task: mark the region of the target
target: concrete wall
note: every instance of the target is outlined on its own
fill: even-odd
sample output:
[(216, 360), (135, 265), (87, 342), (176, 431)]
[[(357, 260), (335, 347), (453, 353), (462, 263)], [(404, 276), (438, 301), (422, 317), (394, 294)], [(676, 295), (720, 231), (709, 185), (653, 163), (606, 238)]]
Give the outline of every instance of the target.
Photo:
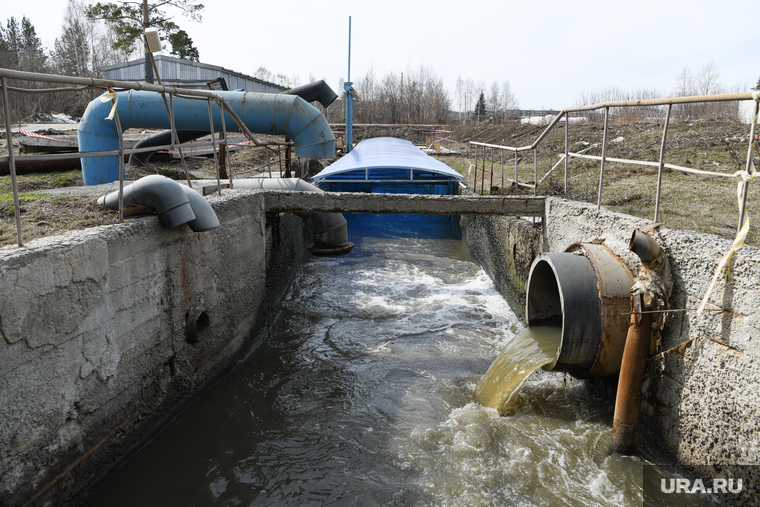
[[(168, 232), (155, 216), (33, 241), (23, 248), (0, 248), (0, 483), (0, 505), (20, 505), (32, 497), (37, 505), (72, 504), (174, 410), (256, 344), (274, 315), (279, 299), (305, 255), (304, 236), (310, 234), (301, 221), (291, 215), (265, 214), (263, 198), (249, 191), (227, 191), (226, 196), (213, 198), (212, 204), (222, 224), (217, 230), (194, 234), (186, 225)], [(209, 317), (209, 332), (197, 343), (188, 343), (185, 338), (186, 318), (196, 309), (204, 309)]]
[(526, 285), (532, 260), (542, 251), (542, 235), (540, 221), (535, 225), (532, 220), (521, 219), (510, 217), (473, 216), (466, 217), (462, 216), (460, 220), (460, 230), (464, 241), (473, 256), (484, 268), (494, 282), (495, 286), (507, 301), (520, 319), (525, 320)]
[[(756, 310), (760, 298), (760, 248), (744, 246), (728, 265), (727, 275), (720, 278), (710, 299), (709, 310), (699, 318), (694, 310), (671, 314), (662, 337), (662, 352), (649, 362), (644, 386), (639, 425), (658, 437), (669, 451), (684, 465), (727, 464), (756, 464), (760, 455), (760, 404), (757, 399), (760, 388), (760, 313)], [(650, 222), (644, 220), (603, 210), (597, 211), (596, 206), (547, 197), (546, 215), (543, 225), (543, 251), (563, 251), (573, 242), (602, 242), (623, 258), (636, 275), (641, 264), (636, 256), (628, 251), (627, 245), (633, 230)], [(483, 263), (509, 301), (516, 300), (512, 289), (504, 287), (511, 283), (524, 287), (531, 255), (517, 255), (521, 242), (525, 253), (534, 242), (534, 232), (518, 224), (514, 218), (462, 218), (463, 237), (477, 258)], [(711, 235), (672, 229), (661, 226), (655, 236), (669, 256), (675, 284), (671, 298), (671, 308), (696, 309), (707, 289), (717, 264), (731, 246), (732, 241)]]

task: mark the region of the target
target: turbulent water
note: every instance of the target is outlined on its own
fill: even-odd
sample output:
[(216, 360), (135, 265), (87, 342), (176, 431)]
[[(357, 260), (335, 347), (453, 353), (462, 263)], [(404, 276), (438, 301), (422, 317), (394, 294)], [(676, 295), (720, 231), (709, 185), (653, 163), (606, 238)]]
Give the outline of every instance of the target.
[[(349, 257), (309, 259), (298, 276), (267, 341), (116, 472), (89, 499), (87, 505), (131, 506), (388, 505), (442, 506), (567, 505), (641, 505), (641, 459), (608, 455), (613, 409), (605, 398), (593, 397), (579, 380), (540, 370), (527, 379), (513, 401), (508, 418), (476, 402), (475, 386), (495, 356), (524, 328), (496, 290), (485, 272), (474, 262), (444, 217), (362, 217), (349, 219), (349, 232), (357, 247)], [(644, 454), (654, 460), (657, 450), (641, 442)]]
[(483, 406), (495, 408), (504, 416), (507, 412), (511, 404), (516, 398), (517, 392), (531, 374), (539, 368), (552, 362), (561, 343), (561, 328), (553, 326), (534, 326), (525, 330), (512, 339), (493, 363), (478, 384), (475, 391), (476, 398)]

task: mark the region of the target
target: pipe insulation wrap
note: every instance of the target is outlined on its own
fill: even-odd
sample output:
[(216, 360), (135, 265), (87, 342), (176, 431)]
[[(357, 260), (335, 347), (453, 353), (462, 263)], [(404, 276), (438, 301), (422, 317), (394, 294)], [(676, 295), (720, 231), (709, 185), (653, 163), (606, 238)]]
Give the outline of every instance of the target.
[[(263, 134), (285, 135), (295, 142), (295, 156), (307, 158), (333, 158), (335, 151), (335, 138), (325, 118), (318, 110), (297, 95), (226, 91), (218, 91), (217, 94), (225, 99), (251, 132)], [(134, 128), (171, 129), (169, 118), (161, 93), (131, 90), (118, 93), (117, 111), (123, 129)], [(119, 142), (115, 121), (106, 119), (113, 105), (96, 98), (88, 106), (77, 129), (80, 152), (88, 152), (117, 150)], [(205, 100), (178, 98), (174, 102), (175, 125), (177, 129), (186, 130), (209, 131), (208, 105)], [(86, 186), (118, 180), (118, 156), (82, 158), (83, 174)], [(225, 113), (225, 120), (228, 131), (240, 131), (230, 113)], [(214, 125), (221, 127), (221, 112), (219, 106), (213, 106), (212, 113)]]

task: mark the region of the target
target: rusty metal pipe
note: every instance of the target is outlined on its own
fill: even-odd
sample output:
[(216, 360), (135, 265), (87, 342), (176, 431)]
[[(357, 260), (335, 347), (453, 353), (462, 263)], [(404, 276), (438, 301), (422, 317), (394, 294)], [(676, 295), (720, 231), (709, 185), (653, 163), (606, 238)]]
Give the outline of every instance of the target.
[(643, 264), (651, 269), (651, 265), (662, 253), (662, 248), (656, 241), (647, 234), (638, 229), (636, 229), (633, 233), (629, 242), (629, 250), (636, 254), (640, 259)]
[(668, 260), (665, 252), (659, 244), (647, 234), (637, 229), (633, 233), (629, 242), (629, 249), (641, 259), (642, 270), (631, 290), (631, 317), (624, 349), (618, 383), (613, 424), (611, 452), (629, 455), (635, 449), (635, 432), (640, 402), (640, 392), (648, 355), (656, 350), (656, 338), (664, 323), (664, 316), (659, 316), (654, 322), (652, 312), (642, 313), (642, 309), (655, 309), (666, 308), (672, 282)]
[(635, 449), (635, 432), (640, 402), (640, 392), (650, 345), (652, 326), (652, 313), (637, 314), (633, 313), (631, 317), (631, 321), (626, 340), (617, 390), (611, 448), (612, 453), (629, 454)]

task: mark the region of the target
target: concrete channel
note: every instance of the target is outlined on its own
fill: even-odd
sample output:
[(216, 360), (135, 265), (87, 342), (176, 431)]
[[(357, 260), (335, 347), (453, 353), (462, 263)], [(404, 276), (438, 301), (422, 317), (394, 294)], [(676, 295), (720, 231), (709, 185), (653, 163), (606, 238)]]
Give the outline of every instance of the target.
[[(23, 248), (0, 248), (0, 448), (0, 505), (47, 505), (76, 503), (101, 479), (242, 357), (257, 348), (274, 317), (282, 297), (307, 254), (311, 231), (290, 212), (410, 212), (397, 202), (411, 202), (420, 213), (459, 214), (462, 238), (474, 257), (482, 264), (512, 308), (524, 318), (526, 285), (532, 261), (543, 252), (561, 252), (577, 242), (606, 245), (636, 274), (641, 261), (627, 249), (631, 231), (650, 222), (561, 199), (466, 199), (412, 196), (405, 200), (342, 194), (329, 195), (229, 190), (208, 199), (222, 226), (199, 234), (184, 226), (168, 232), (154, 216), (33, 241)], [(704, 316), (688, 311), (671, 313), (661, 337), (660, 352), (649, 360), (642, 393), (640, 421), (685, 466), (705, 464), (755, 464), (760, 447), (757, 427), (760, 380), (757, 364), (760, 317), (754, 309), (760, 298), (760, 249), (746, 246), (731, 260), (727, 276), (720, 280)], [(696, 309), (708, 285), (713, 269), (732, 242), (717, 237), (660, 226), (655, 234), (670, 258), (675, 284), (670, 306), (677, 309)], [(587, 380), (614, 390), (606, 380)], [(478, 214), (464, 214), (479, 202)]]

